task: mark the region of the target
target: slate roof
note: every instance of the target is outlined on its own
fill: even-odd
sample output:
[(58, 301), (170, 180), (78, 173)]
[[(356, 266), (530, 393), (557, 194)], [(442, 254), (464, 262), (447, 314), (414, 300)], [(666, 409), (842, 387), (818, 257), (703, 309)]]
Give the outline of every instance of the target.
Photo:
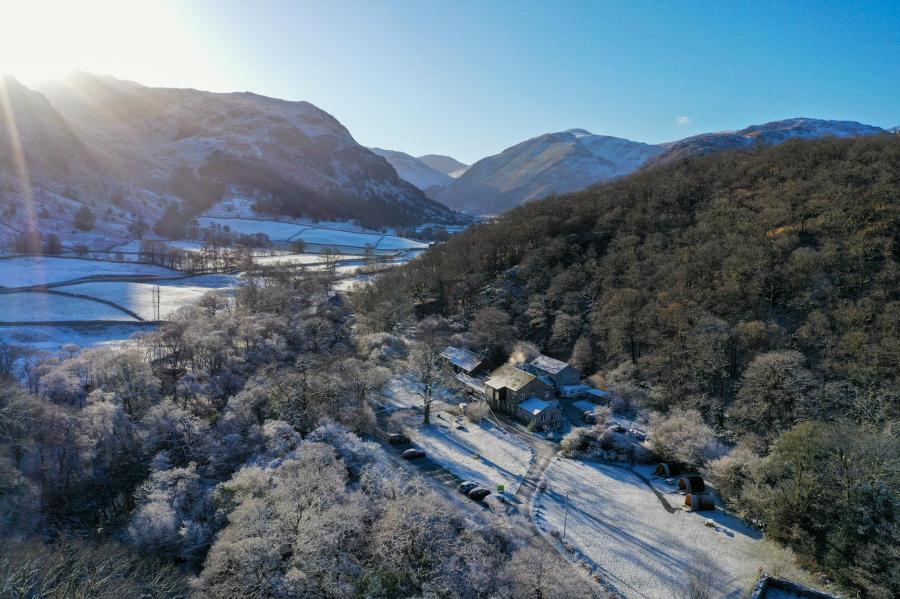
[(551, 374), (557, 374), (566, 368), (568, 364), (545, 355), (541, 354), (532, 360), (529, 364), (532, 367)]
[(441, 356), (448, 360), (454, 365), (469, 373), (477, 368), (482, 362), (483, 358), (477, 354), (466, 349), (453, 346), (448, 346), (442, 351)]
[(548, 402), (532, 396), (519, 404), (519, 407), (534, 416), (538, 415), (547, 409), (555, 406), (556, 402), (554, 401)]
[(536, 377), (509, 364), (505, 364), (492, 372), (485, 384), (495, 389), (507, 388), (513, 391), (517, 391), (533, 381)]
[(455, 378), (472, 390), (482, 394), (484, 393), (484, 386), (483, 382), (475, 378), (464, 373), (458, 373)]

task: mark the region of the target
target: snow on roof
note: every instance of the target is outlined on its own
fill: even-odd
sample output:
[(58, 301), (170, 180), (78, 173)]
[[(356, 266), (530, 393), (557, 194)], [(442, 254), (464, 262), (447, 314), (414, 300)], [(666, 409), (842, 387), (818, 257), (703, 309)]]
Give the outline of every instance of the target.
[(605, 397), (609, 395), (610, 392), (595, 388), (590, 388), (585, 392), (589, 395), (599, 397)]
[(468, 375), (464, 373), (458, 373), (455, 378), (469, 388), (479, 393), (484, 393), (484, 384), (480, 380)]
[(557, 374), (569, 366), (567, 363), (561, 361), (542, 354), (532, 360), (529, 364), (533, 367), (552, 374)]
[(557, 403), (554, 401), (548, 402), (533, 396), (519, 403), (519, 407), (529, 413), (535, 416), (549, 408), (554, 407)]
[(511, 365), (505, 364), (492, 372), (490, 378), (486, 381), (486, 385), (496, 389), (507, 388), (514, 391), (521, 389), (535, 379), (534, 376)]
[(480, 356), (466, 349), (453, 346), (447, 346), (440, 355), (456, 366), (468, 372), (474, 371), (483, 360)]

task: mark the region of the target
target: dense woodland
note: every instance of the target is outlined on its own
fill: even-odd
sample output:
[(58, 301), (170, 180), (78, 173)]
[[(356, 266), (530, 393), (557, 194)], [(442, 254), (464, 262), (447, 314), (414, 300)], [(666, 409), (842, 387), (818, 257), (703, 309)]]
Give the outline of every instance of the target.
[(900, 272), (900, 136), (887, 135), (847, 140), (790, 141), (780, 146), (694, 158), (654, 168), (575, 194), (533, 202), (457, 236), (358, 294), (354, 302), (368, 329), (388, 331), (411, 318), (438, 313), (453, 322), (471, 346), (504, 361), (517, 340), (528, 340), (553, 357), (568, 360), (617, 394), (617, 409), (652, 413), (659, 430), (654, 444), (659, 454), (705, 470), (731, 507), (764, 528), (769, 536), (792, 547), (806, 566), (827, 572), (854, 595), (885, 598), (900, 595)]
[(0, 597), (199, 597), (203, 598), (440, 597), (584, 597), (584, 584), (555, 553), (517, 545), (497, 525), (476, 520), (388, 458), (380, 446), (364, 438), (375, 422), (369, 399), (387, 383), (391, 365), (408, 353), (404, 340), (387, 334), (356, 335), (353, 316), (330, 290), (329, 273), (292, 274), (276, 270), (249, 279), (233, 297), (209, 294), (195, 307), (183, 309), (159, 329), (120, 349), (71, 350), (65, 359), (37, 361), (13, 346), (0, 345)]

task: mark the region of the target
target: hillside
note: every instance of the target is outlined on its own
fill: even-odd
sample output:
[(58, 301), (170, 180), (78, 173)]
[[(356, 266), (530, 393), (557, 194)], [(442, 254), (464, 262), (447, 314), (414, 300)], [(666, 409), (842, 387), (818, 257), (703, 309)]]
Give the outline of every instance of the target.
[[(16, 133), (20, 148), (10, 147), (10, 136), (4, 136), (0, 176), (8, 190), (2, 202), (8, 212), (24, 205), (49, 215), (46, 223), (25, 218), (24, 210), (8, 216), (3, 228), (5, 238), (33, 225), (42, 233), (55, 232), (66, 241), (95, 245), (128, 238), (127, 226), (138, 218), (152, 224), (170, 204), (182, 207), (178, 219), (184, 221), (228, 195), (237, 194), (258, 200), (269, 213), (325, 219), (355, 219), (369, 226), (406, 225), (428, 222), (457, 222), (459, 217), (402, 179), (386, 161), (355, 142), (351, 134), (332, 116), (309, 103), (284, 101), (248, 93), (213, 93), (189, 89), (152, 88), (108, 77), (79, 73), (32, 91), (10, 77), (2, 83), (10, 107), (1, 118), (5, 129)], [(71, 229), (73, 213), (85, 204), (99, 217), (91, 233)]]
[(423, 191), (433, 187), (445, 187), (454, 181), (453, 177), (432, 167), (423, 161), (403, 152), (378, 148), (369, 148), (372, 152), (384, 158), (396, 171), (400, 178), (410, 183)]
[[(764, 528), (767, 537), (791, 547), (804, 565), (825, 571), (858, 596), (889, 597), (900, 591), (896, 574), (900, 446), (896, 434), (900, 403), (900, 137), (881, 135), (850, 139), (794, 140), (775, 147), (725, 152), (664, 164), (579, 193), (530, 203), (450, 239), (357, 295), (355, 301), (370, 330), (387, 330), (412, 314), (445, 314), (474, 349), (492, 352), (496, 361), (505, 360), (517, 339), (531, 341), (547, 354), (568, 361), (616, 394), (616, 410), (651, 414), (651, 422), (671, 429), (675, 446), (717, 447), (704, 475), (716, 483), (728, 507)], [(696, 430), (715, 431), (723, 448), (698, 439)]]
[(448, 187), (433, 193), (434, 197), (452, 208), (480, 215), (496, 215), (528, 201), (552, 195), (583, 190), (592, 185), (631, 173), (641, 168), (714, 152), (753, 147), (757, 145), (775, 145), (791, 139), (810, 139), (828, 136), (847, 137), (878, 134), (884, 131), (880, 128), (853, 122), (795, 118), (751, 126), (741, 130), (707, 133), (668, 143), (653, 145), (607, 136), (593, 134), (583, 129), (576, 129), (543, 135), (523, 142), (476, 163)]
[(449, 156), (436, 154), (429, 154), (427, 155), (419, 156), (418, 159), (432, 168), (450, 176), (454, 178), (460, 177), (469, 167), (469, 166)]
[(692, 358), (685, 348), (674, 351), (679, 334), (700, 334), (713, 323), (736, 341), (742, 326), (761, 326), (762, 346), (781, 345), (803, 349), (811, 363), (829, 377), (847, 379), (863, 387), (896, 385), (898, 285), (898, 195), (900, 191), (900, 140), (891, 135), (847, 140), (796, 141), (761, 151), (737, 151), (697, 158), (643, 171), (585, 192), (527, 204), (488, 224), (472, 228), (384, 279), (384, 290), (412, 291), (418, 299), (434, 299), (446, 315), (467, 316), (480, 305), (491, 304), (508, 311), (519, 333), (561, 358), (567, 358), (580, 338), (590, 342), (591, 352), (584, 370), (608, 369), (633, 358), (648, 379), (665, 385), (674, 399), (700, 391), (730, 398), (741, 370), (739, 360), (713, 388), (706, 371), (683, 378)]
[(702, 134), (664, 145), (666, 152), (650, 160), (648, 166), (682, 159), (691, 156), (703, 155), (719, 151), (753, 147), (757, 145), (776, 145), (790, 139), (812, 139), (828, 136), (842, 138), (878, 134), (885, 131), (881, 128), (850, 121), (840, 121), (803, 118), (793, 118), (748, 127), (738, 131), (726, 131)]

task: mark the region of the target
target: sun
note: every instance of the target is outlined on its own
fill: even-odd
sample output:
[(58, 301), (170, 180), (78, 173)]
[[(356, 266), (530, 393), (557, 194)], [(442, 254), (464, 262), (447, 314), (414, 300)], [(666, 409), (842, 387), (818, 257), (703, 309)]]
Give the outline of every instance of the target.
[(0, 0), (0, 73), (9, 73), (29, 85), (77, 70), (81, 70), (152, 82), (209, 71), (209, 65), (204, 62), (208, 54), (193, 31), (188, 27), (173, 4), (164, 0), (154, 0), (150, 2), (130, 2), (118, 0)]

